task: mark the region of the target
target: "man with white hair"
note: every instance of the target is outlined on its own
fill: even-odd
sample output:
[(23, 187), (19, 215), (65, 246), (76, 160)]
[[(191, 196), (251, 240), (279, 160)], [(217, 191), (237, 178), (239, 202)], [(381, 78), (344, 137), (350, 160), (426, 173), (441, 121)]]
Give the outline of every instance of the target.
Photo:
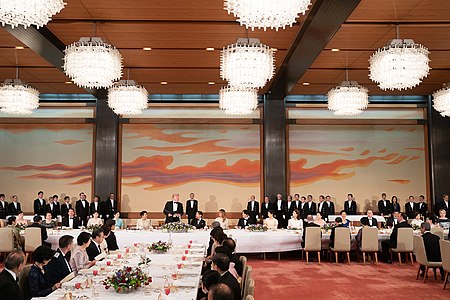
[(166, 216), (165, 223), (177, 222), (180, 221), (181, 217), (182, 216), (184, 212), (183, 208), (183, 204), (179, 202), (179, 195), (180, 194), (176, 193), (172, 195), (172, 200), (167, 202), (165, 205), (163, 212)]
[(374, 216), (373, 218), (373, 212), (372, 210), (368, 210), (367, 212), (367, 216), (361, 218), (361, 224), (363, 220), (363, 219), (367, 219), (367, 223), (364, 223), (371, 227), (377, 227), (377, 220)]

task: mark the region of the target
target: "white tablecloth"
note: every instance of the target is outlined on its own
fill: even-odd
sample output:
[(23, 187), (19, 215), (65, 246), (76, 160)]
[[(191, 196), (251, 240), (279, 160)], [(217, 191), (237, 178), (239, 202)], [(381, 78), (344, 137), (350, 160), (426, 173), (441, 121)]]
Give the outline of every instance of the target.
[[(359, 222), (362, 217), (367, 217), (367, 215), (347, 215), (346, 218), (347, 219), (352, 222)], [(373, 215), (374, 218), (379, 222), (385, 223), (386, 221), (384, 217), (382, 216), (377, 215)], [(342, 217), (339, 215), (329, 215), (328, 218), (329, 222), (334, 222), (337, 216), (338, 217)]]

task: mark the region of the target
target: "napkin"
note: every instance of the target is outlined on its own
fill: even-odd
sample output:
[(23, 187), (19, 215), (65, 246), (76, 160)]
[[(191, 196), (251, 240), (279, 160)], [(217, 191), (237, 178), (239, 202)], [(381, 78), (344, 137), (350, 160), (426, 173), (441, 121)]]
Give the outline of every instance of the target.
[(66, 277), (61, 280), (61, 284), (63, 284), (70, 281), (74, 278), (75, 278), (75, 272), (70, 272), (72, 273), (69, 273)]

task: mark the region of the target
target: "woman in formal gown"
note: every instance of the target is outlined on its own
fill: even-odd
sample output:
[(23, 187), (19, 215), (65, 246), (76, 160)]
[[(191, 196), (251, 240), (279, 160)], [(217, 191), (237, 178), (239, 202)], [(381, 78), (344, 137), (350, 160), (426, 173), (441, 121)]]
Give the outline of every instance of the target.
[(265, 226), (270, 230), (277, 230), (278, 226), (278, 221), (275, 217), (274, 219), (274, 214), (275, 214), (274, 210), (270, 210), (268, 213), (268, 219), (267, 217), (264, 221), (264, 226)]
[(450, 220), (446, 216), (446, 210), (442, 209), (440, 209), (439, 212), (439, 216), (436, 220), (436, 223), (440, 225), (442, 227), (448, 227)]
[(28, 225), (28, 220), (24, 219), (24, 215), (22, 211), (18, 211), (17, 219), (16, 220), (16, 224), (19, 224)]
[(288, 224), (288, 229), (303, 229), (303, 223), (301, 219), (300, 218), (300, 212), (298, 209), (294, 209), (291, 219), (289, 219)]
[(87, 232), (81, 232), (77, 238), (77, 246), (71, 255), (70, 261), (70, 265), (73, 271), (77, 274), (82, 269), (86, 269), (96, 264), (96, 260), (90, 261), (87, 253), (86, 252), (86, 248), (90, 246), (91, 240), (91, 234)]
[(117, 242), (117, 240), (114, 232), (115, 228), (115, 221), (112, 219), (108, 220), (107, 220), (104, 226), (103, 226), (105, 238), (106, 244), (107, 242), (107, 247), (109, 251), (114, 251), (119, 249)]
[(415, 214), (415, 218), (411, 221), (411, 226), (416, 226), (420, 227), (423, 222), (425, 222), (420, 218), (422, 217), (420, 213), (416, 212)]
[(219, 212), (219, 216), (214, 220), (220, 223), (220, 227), (222, 227), (222, 229), (227, 230), (229, 229), (229, 222), (226, 216), (226, 213), (224, 209), (220, 209)]
[(115, 228), (118, 229), (123, 229), (125, 228), (123, 220), (120, 217), (120, 212), (118, 211), (116, 212), (115, 212), (113, 220), (115, 221)]
[(87, 223), (87, 227), (94, 226), (103, 226), (103, 221), (100, 217), (99, 219), (99, 215), (98, 211), (94, 211), (92, 216), (93, 217), (89, 219)]
[(326, 223), (322, 218), (322, 214), (319, 212), (317, 212), (315, 220), (314, 219), (314, 224), (321, 226), (319, 227), (323, 227), (327, 224)]
[(397, 211), (400, 212), (400, 203), (399, 205), (397, 196), (392, 196), (391, 201), (391, 211), (393, 212)]
[(28, 277), (28, 281), (30, 294), (31, 297), (46, 297), (55, 290), (61, 287), (61, 283), (58, 282), (53, 285), (51, 285), (50, 281), (44, 267), (50, 260), (53, 256), (53, 251), (49, 248), (45, 246), (40, 246), (35, 249), (33, 254), (34, 262), (30, 269)]
[(48, 213), (47, 211), (45, 219), (41, 222), (41, 224), (44, 228), (51, 229), (55, 228), (56, 226), (56, 222), (52, 219), (52, 215), (49, 211)]
[(342, 223), (344, 227), (349, 227), (350, 225), (350, 221), (347, 219), (346, 218), (347, 214), (346, 214), (345, 210), (342, 210), (340, 213), (340, 215), (342, 219)]
[(147, 230), (152, 229), (151, 222), (151, 221), (147, 216), (147, 211), (141, 211), (140, 213), (141, 219), (138, 220), (137, 223), (136, 227), (139, 229)]

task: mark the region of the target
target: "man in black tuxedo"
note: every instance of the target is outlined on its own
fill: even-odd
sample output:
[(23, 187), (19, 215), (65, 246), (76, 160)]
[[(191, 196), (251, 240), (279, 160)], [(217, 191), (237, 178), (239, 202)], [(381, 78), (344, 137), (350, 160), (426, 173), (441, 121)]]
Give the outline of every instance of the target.
[(269, 218), (268, 217), (268, 212), (273, 209), (273, 206), (271, 202), (270, 203), (270, 198), (267, 196), (265, 196), (264, 199), (264, 203), (261, 204), (261, 214), (263, 219)]
[(8, 255), (5, 261), (5, 267), (0, 274), (0, 299), (9, 300), (23, 300), (24, 298), (22, 293), (18, 284), (18, 275), (23, 269), (26, 263), (25, 256), (23, 252), (19, 250), (15, 250)]
[(86, 195), (82, 192), (79, 194), (80, 198), (76, 203), (75, 208), (76, 206), (76, 214), (79, 219), (80, 223), (80, 226), (82, 226), (86, 227), (89, 214), (89, 210), (90, 208), (89, 203), (86, 199)]
[(344, 204), (344, 209), (347, 215), (356, 215), (357, 211), (357, 205), (355, 200), (354, 202), (353, 194), (349, 193), (347, 197), (347, 199)]
[(117, 201), (115, 198), (115, 194), (114, 193), (110, 193), (108, 198), (106, 199), (104, 203), (102, 203), (103, 209), (103, 216), (104, 220), (111, 219), (113, 219), (115, 212), (119, 211), (118, 210)]
[(426, 202), (425, 203), (425, 199), (424, 195), (420, 195), (419, 198), (419, 203), (417, 203), (417, 210), (423, 217), (427, 217), (426, 216), (428, 212), (428, 206)]
[(307, 206), (308, 206), (305, 195), (304, 197), (303, 195), (301, 198), (300, 205), (299, 209), (301, 218), (304, 222), (306, 220), (308, 213)]
[(378, 210), (380, 215), (386, 217), (388, 217), (391, 213), (391, 205), (390, 201), (385, 197), (387, 197), (386, 193), (382, 193), (382, 200), (381, 198), (378, 202)]
[(328, 216), (324, 219), (328, 222), (328, 217), (331, 215), (335, 215), (335, 207), (334, 202), (331, 201), (331, 198), (328, 194), (326, 197), (326, 205), (327, 203), (326, 212), (326, 216)]
[(322, 219), (327, 220), (328, 218), (327, 211), (328, 211), (327, 207), (327, 203), (326, 203), (324, 195), (320, 195), (319, 198), (319, 203), (317, 205), (317, 212), (322, 214)]
[(391, 217), (386, 218), (386, 227), (393, 227), (398, 224), (398, 216), (400, 213), (396, 211), (394, 211)]
[(226, 247), (231, 251), (231, 255), (229, 255), (230, 261), (231, 263), (232, 261), (235, 265), (234, 267), (239, 276), (243, 277), (243, 266), (241, 261), (240, 260), (240, 256), (236, 254), (235, 249), (236, 251), (236, 243), (234, 239), (230, 238), (227, 238), (223, 241), (222, 246)]
[(317, 211), (316, 204), (313, 200), (313, 196), (312, 195), (308, 195), (307, 198), (306, 209), (306, 213), (305, 211), (306, 216), (309, 215), (316, 215)]
[(234, 297), (233, 299), (241, 299), (241, 290), (240, 285), (235, 277), (228, 271), (229, 269), (230, 259), (226, 254), (222, 253), (218, 253), (214, 255), (212, 262), (211, 269), (219, 272), (220, 276), (219, 283), (224, 283), (232, 290)]
[[(20, 210), (21, 212), (21, 206), (16, 195), (14, 195), (11, 197), (12, 201), (8, 206), (8, 215), (17, 216)], [(1, 195), (0, 197), (1, 199)]]
[(60, 198), (56, 195), (49, 197), (48, 203), (46, 207), (46, 212), (50, 212), (52, 214), (52, 218), (54, 219), (58, 217), (57, 216), (61, 214), (60, 209), (60, 204), (58, 200)]
[(330, 242), (329, 246), (332, 248), (334, 247), (335, 233), (335, 228), (341, 227), (345, 227), (344, 223), (343, 225), (342, 222), (342, 218), (337, 216), (335, 220), (336, 226), (332, 227), (330, 237)]
[[(306, 218), (306, 222), (304, 223), (303, 228), (302, 243), (301, 241), (302, 249), (305, 245), (305, 240), (306, 228), (309, 227), (320, 227), (320, 225), (314, 223), (314, 219), (312, 215), (308, 215)], [(342, 219), (341, 220), (342, 222)]]
[[(104, 211), (103, 210), (102, 203), (100, 202), (100, 198), (99, 196), (95, 196), (93, 200), (90, 204), (89, 209), (89, 214), (91, 217), (94, 213), (96, 211), (102, 219)], [(105, 219), (104, 217), (103, 219)]]
[(301, 202), (300, 200), (300, 196), (297, 192), (295, 195), (294, 193), (294, 197), (293, 201), (296, 209), (298, 209), (300, 211)]
[(79, 221), (77, 217), (75, 217), (75, 213), (73, 209), (74, 208), (70, 208), (68, 212), (68, 215), (63, 217), (62, 220), (62, 226), (67, 227), (69, 227), (73, 229), (79, 229)]
[(204, 219), (203, 218), (203, 212), (201, 211), (197, 211), (196, 214), (195, 219), (192, 220), (190, 224), (190, 225), (194, 226), (198, 229), (204, 229), (204, 228), (206, 225), (206, 223)]
[(59, 282), (72, 272), (72, 268), (71, 268), (69, 263), (72, 245), (73, 241), (73, 237), (69, 235), (63, 235), (59, 240), (59, 247), (56, 251), (54, 255), (47, 265), (44, 267), (50, 282), (52, 286)]
[(446, 212), (446, 217), (449, 218), (450, 218), (450, 206), (449, 197), (447, 194), (443, 194), (443, 199), (438, 202), (436, 202), (435, 209), (435, 215), (439, 216), (439, 210), (444, 209)]
[(64, 202), (61, 206), (61, 216), (63, 217), (67, 217), (68, 215), (69, 209), (73, 208), (70, 202), (70, 198), (69, 196), (65, 196), (64, 198)]
[(292, 216), (294, 210), (296, 209), (295, 202), (292, 201), (292, 196), (288, 195), (290, 196), (287, 196), (286, 207), (286, 213), (285, 217), (286, 227), (288, 222), (288, 221)]
[(407, 203), (405, 203), (405, 212), (409, 220), (410, 219), (414, 219), (415, 215), (415, 214), (417, 211), (417, 207), (415, 202), (414, 201), (414, 196), (409, 196), (409, 199)]
[(104, 233), (103, 229), (99, 228), (101, 229), (95, 229), (92, 233), (92, 240), (90, 244), (86, 250), (87, 255), (88, 253), (89, 261), (91, 261), (95, 260), (95, 257), (102, 253), (101, 244), (104, 240)]
[(372, 210), (368, 210), (367, 212), (367, 216), (361, 218), (360, 222), (362, 223), (364, 218), (367, 222), (364, 224), (367, 224), (367, 226), (374, 227), (378, 227), (378, 224), (376, 218), (373, 217), (373, 212)]
[[(440, 249), (440, 238), (436, 235), (430, 232), (431, 228), (430, 224), (426, 222), (421, 224), (422, 239), (423, 238), (427, 260), (430, 262), (442, 262), (441, 254)], [(440, 270), (441, 280), (444, 280), (444, 275), (445, 275), (443, 267), (440, 267), (439, 270)], [(425, 266), (421, 265), (420, 268), (421, 272), (420, 276), (423, 277), (425, 274)]]
[(45, 228), (41, 225), (42, 217), (39, 215), (37, 215), (33, 217), (33, 223), (27, 227), (38, 228), (40, 228), (41, 232), (41, 239), (42, 245), (51, 248), (51, 244), (45, 241), (48, 237), (46, 228)]
[(259, 203), (260, 202), (256, 201), (255, 195), (251, 195), (250, 200), (249, 202), (248, 200), (247, 209), (249, 214), (249, 218), (251, 219), (252, 224), (256, 224), (257, 220), (259, 217), (260, 211), (259, 207)]
[(196, 214), (198, 210), (198, 200), (195, 199), (195, 195), (194, 193), (190, 193), (190, 197), (186, 202), (186, 214), (188, 218), (188, 223), (191, 224), (193, 220), (197, 219), (196, 218)]
[(8, 214), (8, 204), (5, 200), (5, 194), (0, 194), (0, 219), (5, 221)]
[(34, 200), (33, 206), (35, 215), (45, 216), (46, 212), (46, 204), (44, 198), (43, 200), (43, 195), (44, 195), (43, 191), (39, 191), (38, 194), (38, 198)]
[(286, 228), (287, 226), (287, 222), (286, 217), (287, 211), (286, 202), (282, 199), (282, 195), (281, 194), (277, 194), (277, 199), (274, 206), (275, 212), (275, 216), (278, 221), (278, 228)]
[(179, 202), (179, 194), (173, 194), (172, 196), (172, 200), (167, 202), (165, 205), (163, 212), (166, 216), (165, 223), (178, 222), (181, 218), (184, 212), (182, 203)]
[(255, 224), (257, 223), (253, 223), (249, 216), (249, 211), (247, 210), (243, 210), (242, 212), (242, 216), (243, 217), (239, 218), (238, 223), (237, 225), (238, 229), (245, 229), (248, 225)]
[(381, 246), (382, 244), (382, 251), (383, 257), (385, 262), (390, 263), (391, 263), (390, 257), (389, 254), (389, 249), (391, 248), (395, 248), (397, 247), (397, 243), (398, 229), (401, 228), (412, 228), (410, 224), (407, 223), (406, 219), (407, 217), (405, 213), (398, 213), (397, 219), (398, 221), (397, 225), (395, 225), (390, 236), (389, 240), (382, 241)]

